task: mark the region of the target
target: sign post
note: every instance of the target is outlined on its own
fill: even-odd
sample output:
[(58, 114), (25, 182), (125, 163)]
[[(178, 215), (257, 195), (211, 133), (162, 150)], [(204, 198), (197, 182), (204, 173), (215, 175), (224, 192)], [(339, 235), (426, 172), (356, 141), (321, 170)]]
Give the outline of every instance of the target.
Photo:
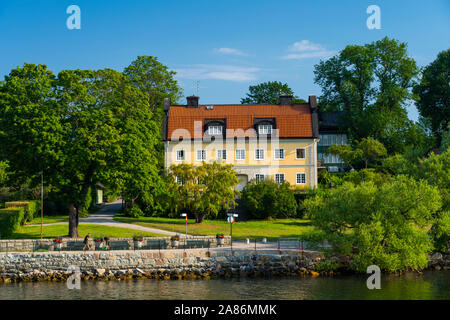
[(227, 220), (230, 224), (230, 236), (231, 252), (232, 250), (232, 225), (233, 225), (235, 221), (235, 218), (239, 217), (238, 216), (238, 214), (228, 213), (227, 216), (228, 214), (228, 218)]
[(185, 217), (186, 228), (185, 235), (186, 238), (184, 239), (187, 239), (187, 222), (188, 220), (187, 215), (186, 213), (182, 213), (181, 216), (181, 217)]

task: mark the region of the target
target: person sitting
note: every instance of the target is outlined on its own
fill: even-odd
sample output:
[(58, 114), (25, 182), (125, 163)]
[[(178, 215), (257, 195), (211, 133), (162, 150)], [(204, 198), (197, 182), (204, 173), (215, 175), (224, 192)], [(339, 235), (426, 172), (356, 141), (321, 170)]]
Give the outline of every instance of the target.
[(104, 237), (105, 245), (106, 249), (109, 250), (110, 250), (110, 241), (109, 237)]
[(90, 234), (89, 232), (85, 237), (83, 241), (84, 244), (83, 251), (86, 251), (86, 249), (89, 250), (91, 249), (91, 246), (89, 242)]

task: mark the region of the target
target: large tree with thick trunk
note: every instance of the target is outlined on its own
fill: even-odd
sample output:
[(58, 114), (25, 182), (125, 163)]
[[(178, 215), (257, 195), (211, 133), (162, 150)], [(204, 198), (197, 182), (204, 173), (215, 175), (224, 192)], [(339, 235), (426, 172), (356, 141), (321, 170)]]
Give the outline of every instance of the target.
[(45, 182), (50, 185), (65, 198), (69, 206), (69, 236), (78, 237), (78, 221), (91, 186), (99, 181), (136, 197), (142, 192), (148, 191), (152, 186), (147, 183), (143, 189), (138, 191), (140, 183), (135, 183), (133, 179), (156, 181), (158, 172), (155, 147), (160, 139), (158, 127), (155, 123), (147, 94), (132, 85), (127, 76), (110, 69), (93, 71), (89, 70), (63, 70), (56, 77), (42, 65), (25, 64), (23, 68), (14, 69), (0, 86), (0, 143), (4, 147), (1, 151), (11, 165), (11, 170), (18, 177), (23, 178), (37, 176), (40, 171), (44, 172)]

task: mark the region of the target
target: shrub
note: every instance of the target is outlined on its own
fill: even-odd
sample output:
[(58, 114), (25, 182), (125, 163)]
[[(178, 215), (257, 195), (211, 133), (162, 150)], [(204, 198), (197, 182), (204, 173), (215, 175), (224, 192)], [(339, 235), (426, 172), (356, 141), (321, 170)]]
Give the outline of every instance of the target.
[(424, 181), (417, 181), (409, 177), (400, 175), (393, 178), (380, 186), (375, 185), (374, 181), (365, 181), (358, 185), (348, 182), (337, 188), (330, 189), (326, 196), (319, 196), (305, 200), (304, 204), (312, 220), (312, 224), (322, 231), (325, 238), (329, 243), (333, 252), (350, 256), (352, 260), (352, 268), (357, 271), (364, 272), (368, 266), (374, 264), (379, 266), (384, 271), (393, 272), (410, 269), (415, 270), (426, 267), (428, 259), (427, 255), (431, 252), (433, 245), (432, 240), (427, 233), (429, 227), (434, 220), (434, 215), (441, 207), (442, 203), (438, 188), (429, 185)]
[(144, 214), (140, 208), (135, 204), (133, 207), (125, 210), (125, 215), (130, 217), (134, 217), (135, 218), (143, 216)]
[(22, 207), (24, 208), (24, 212), (23, 221), (21, 221), (21, 225), (25, 222), (29, 222), (36, 216), (37, 216), (40, 211), (41, 207), (41, 202), (37, 200), (28, 200), (24, 201), (20, 201), (6, 202), (5, 205), (6, 208), (18, 207)]
[(297, 205), (293, 190), (290, 187), (288, 183), (279, 184), (272, 180), (266, 180), (262, 181), (252, 180), (244, 189), (242, 192), (242, 204), (248, 211), (251, 218), (257, 219), (280, 218), (284, 218), (296, 216), (297, 212)]
[(2, 239), (9, 238), (17, 229), (20, 225), (23, 220), (24, 214), (24, 207), (13, 207), (11, 208), (0, 209), (0, 236)]

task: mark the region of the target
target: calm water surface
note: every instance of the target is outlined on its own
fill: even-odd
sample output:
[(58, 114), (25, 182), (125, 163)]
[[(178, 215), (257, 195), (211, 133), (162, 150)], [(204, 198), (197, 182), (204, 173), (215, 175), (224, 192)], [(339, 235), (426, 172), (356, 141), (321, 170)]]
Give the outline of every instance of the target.
[(169, 299), (201, 299), (205, 300), (216, 299), (341, 299), (441, 299), (450, 300), (450, 272), (427, 272), (422, 275), (410, 274), (399, 276), (381, 276), (381, 290), (368, 290), (366, 286), (367, 277), (359, 276), (344, 276), (329, 278), (277, 278), (267, 279), (193, 280), (177, 280), (167, 281), (149, 280), (107, 281), (82, 281), (80, 290), (69, 290), (64, 282), (17, 283), (0, 285), (0, 299), (111, 299), (142, 299), (146, 300)]

